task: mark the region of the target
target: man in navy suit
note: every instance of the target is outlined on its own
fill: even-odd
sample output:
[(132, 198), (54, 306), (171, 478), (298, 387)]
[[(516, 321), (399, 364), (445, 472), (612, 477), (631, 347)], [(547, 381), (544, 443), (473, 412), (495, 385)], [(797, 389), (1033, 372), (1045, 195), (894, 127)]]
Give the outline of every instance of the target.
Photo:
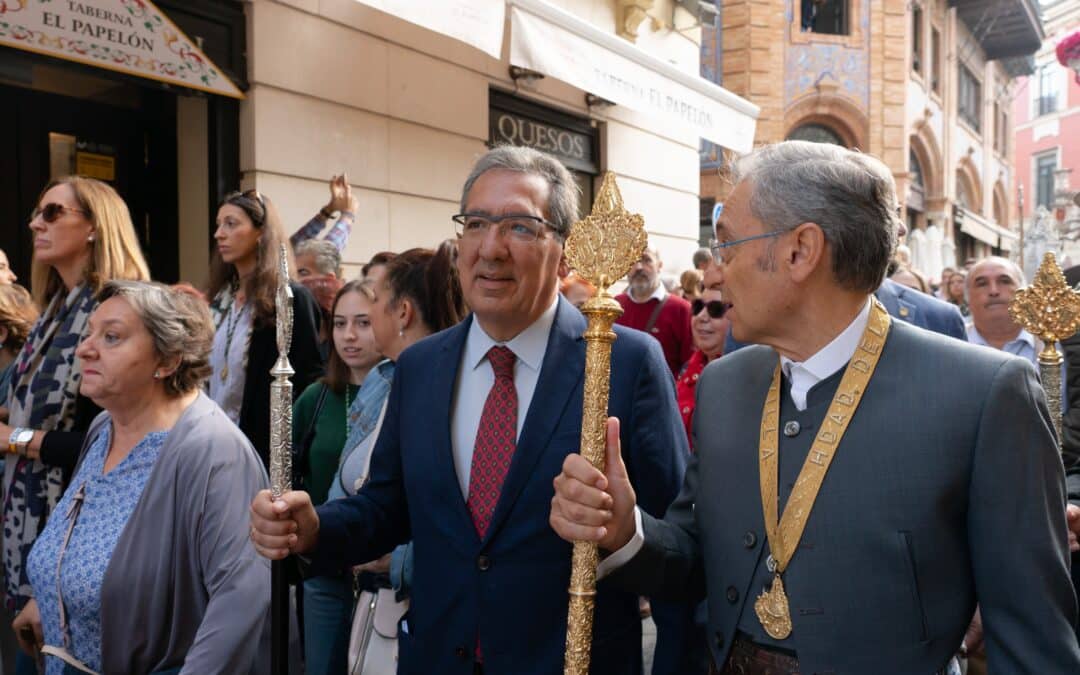
[[(473, 673), (528, 675), (560, 672), (564, 653), (571, 548), (547, 524), (554, 481), (567, 455), (579, 451), (585, 362), (584, 316), (557, 294), (559, 276), (565, 272), (563, 241), (577, 215), (577, 187), (567, 170), (553, 158), (527, 148), (499, 147), (482, 156), (465, 183), (459, 225), (458, 273), (472, 314), (464, 323), (425, 339), (403, 353), (397, 364), (384, 422), (372, 456), (369, 481), (356, 496), (313, 508), (306, 493), (290, 492), (274, 503), (265, 490), (253, 501), (252, 537), (259, 552), (277, 560), (291, 553), (309, 555), (314, 570), (338, 569), (372, 560), (411, 538), (415, 547), (411, 608), (399, 628), (399, 673), (467, 675)], [(621, 434), (628, 470), (644, 510), (659, 518), (678, 492), (689, 455), (676, 404), (672, 381), (658, 343), (646, 334), (615, 327), (609, 411), (624, 421)], [(636, 595), (599, 585), (590, 672), (617, 675), (641, 673), (641, 636)]]

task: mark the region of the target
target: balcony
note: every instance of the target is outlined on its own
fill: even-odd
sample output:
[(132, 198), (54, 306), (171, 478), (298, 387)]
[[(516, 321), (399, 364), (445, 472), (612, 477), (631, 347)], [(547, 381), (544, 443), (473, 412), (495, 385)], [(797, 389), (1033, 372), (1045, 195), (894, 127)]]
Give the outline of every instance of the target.
[(1045, 34), (1036, 0), (949, 0), (949, 6), (957, 9), (958, 18), (968, 27), (985, 52), (988, 60), (1008, 59), (1032, 55), (1040, 49)]

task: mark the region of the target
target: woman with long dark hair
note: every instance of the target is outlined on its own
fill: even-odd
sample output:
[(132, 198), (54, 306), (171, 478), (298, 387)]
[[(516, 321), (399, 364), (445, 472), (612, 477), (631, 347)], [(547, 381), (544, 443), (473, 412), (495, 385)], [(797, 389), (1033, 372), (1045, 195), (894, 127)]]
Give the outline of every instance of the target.
[[(227, 194), (218, 210), (214, 237), (217, 245), (212, 257), (208, 291), (216, 332), (210, 361), (213, 371), (209, 385), (209, 394), (250, 439), (265, 466), (269, 466), (270, 410), (271, 370), (277, 358), (275, 301), (280, 275), (280, 249), (285, 240), (280, 219), (269, 198), (255, 190)], [(322, 372), (318, 342), (318, 306), (308, 290), (301, 285), (289, 280), (293, 298), (293, 333), (288, 358), (295, 372), (292, 378), (294, 395), (303, 392)], [(290, 259), (290, 270), (296, 268)]]

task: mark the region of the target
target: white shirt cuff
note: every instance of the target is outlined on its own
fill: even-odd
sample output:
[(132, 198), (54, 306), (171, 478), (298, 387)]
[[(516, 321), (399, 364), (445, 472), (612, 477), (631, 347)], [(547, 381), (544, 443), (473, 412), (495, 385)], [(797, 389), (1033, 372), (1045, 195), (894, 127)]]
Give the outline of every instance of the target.
[(644, 544), (644, 540), (642, 520), (640, 509), (635, 507), (634, 513), (635, 525), (635, 531), (631, 539), (622, 547), (600, 562), (597, 569), (597, 577), (598, 581), (627, 563), (640, 551)]

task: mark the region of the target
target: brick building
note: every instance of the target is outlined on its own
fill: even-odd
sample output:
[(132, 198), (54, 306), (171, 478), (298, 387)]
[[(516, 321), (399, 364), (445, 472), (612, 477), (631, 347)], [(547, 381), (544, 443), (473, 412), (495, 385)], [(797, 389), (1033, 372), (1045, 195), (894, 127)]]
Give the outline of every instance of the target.
[[(1034, 0), (967, 1), (963, 0), (730, 0), (720, 3), (720, 31), (704, 33), (705, 53), (716, 57), (709, 65), (726, 88), (761, 107), (755, 143), (794, 139), (831, 142), (862, 149), (882, 159), (894, 173), (911, 232), (908, 242), (917, 266), (936, 279), (944, 266), (994, 252), (1009, 252), (1015, 245), (1013, 209), (1010, 102), (1016, 76), (1031, 73), (1031, 55), (1039, 49), (1044, 32)], [(722, 200), (726, 189), (722, 161), (706, 162), (702, 172), (703, 214), (711, 211), (711, 200)]]

